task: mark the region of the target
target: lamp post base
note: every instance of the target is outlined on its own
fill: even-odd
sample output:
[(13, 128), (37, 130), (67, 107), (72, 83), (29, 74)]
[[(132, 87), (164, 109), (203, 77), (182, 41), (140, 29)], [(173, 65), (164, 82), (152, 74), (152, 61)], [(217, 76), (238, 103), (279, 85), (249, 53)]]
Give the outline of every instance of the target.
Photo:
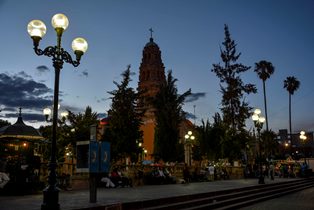
[(60, 204), (58, 203), (59, 197), (59, 189), (55, 187), (49, 187), (49, 186), (43, 190), (43, 204), (41, 206), (41, 210), (60, 210)]

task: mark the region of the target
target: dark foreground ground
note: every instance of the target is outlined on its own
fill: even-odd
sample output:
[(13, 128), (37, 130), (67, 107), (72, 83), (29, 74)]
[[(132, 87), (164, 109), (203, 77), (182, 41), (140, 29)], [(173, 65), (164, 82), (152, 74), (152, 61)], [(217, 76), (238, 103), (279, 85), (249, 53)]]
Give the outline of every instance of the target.
[(298, 192), (274, 199), (259, 203), (256, 204), (245, 208), (241, 208), (240, 210), (313, 210), (314, 208), (314, 187)]
[[(59, 202), (62, 210), (78, 209), (83, 208), (115, 204), (125, 202), (147, 200), (175, 196), (223, 190), (258, 185), (258, 179), (240, 179), (238, 180), (226, 180), (210, 182), (202, 182), (186, 184), (158, 185), (142, 186), (130, 188), (115, 188), (111, 189), (103, 188), (99, 188), (97, 194), (97, 203), (89, 203), (89, 190), (71, 191), (61, 191), (59, 194)], [(283, 210), (295, 209), (299, 210), (314, 209), (314, 189), (312, 188), (306, 190), (279, 198), (268, 201), (242, 209), (245, 210), (251, 209), (260, 210), (265, 209), (270, 210), (274, 209), (278, 210), (285, 209)], [(42, 194), (37, 195), (15, 196), (0, 196), (0, 210), (39, 210), (42, 203)], [(278, 178), (273, 181), (265, 179), (266, 184), (277, 182), (288, 182), (296, 179)]]

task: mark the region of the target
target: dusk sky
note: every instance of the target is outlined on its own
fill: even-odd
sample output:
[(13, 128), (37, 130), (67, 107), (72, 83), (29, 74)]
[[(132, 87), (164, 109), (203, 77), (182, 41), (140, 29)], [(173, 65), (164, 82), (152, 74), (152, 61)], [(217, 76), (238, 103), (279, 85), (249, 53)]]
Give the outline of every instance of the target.
[[(160, 48), (166, 72), (171, 69), (174, 77), (178, 79), (177, 87), (180, 94), (191, 88), (195, 97), (185, 103), (183, 110), (193, 115), (195, 106), (196, 123), (200, 124), (202, 119), (212, 121), (212, 116), (220, 110), (221, 94), (217, 77), (211, 70), (213, 64), (221, 62), (220, 49), (224, 40), (224, 24), (228, 25), (232, 37), (237, 44), (237, 51), (242, 53), (238, 61), (252, 68), (241, 76), (245, 82), (256, 84), (259, 93), (245, 97), (251, 106), (264, 109), (262, 82), (253, 70), (256, 62), (263, 60), (271, 61), (276, 71), (266, 83), (268, 106), (269, 128), (276, 132), (289, 127), (288, 102), (288, 93), (283, 87), (283, 82), (287, 76), (294, 76), (301, 82), (300, 87), (292, 97), (292, 132), (307, 131), (314, 131), (314, 87), (313, 83), (314, 67), (314, 0), (167, 0), (91, 0), (87, 1), (69, 0), (0, 0), (1, 47), (0, 56), (0, 106), (4, 109), (0, 114), (0, 118), (15, 123), (19, 106), (23, 108), (23, 118), (26, 123), (38, 127), (45, 124), (42, 109), (52, 104), (54, 73), (51, 58), (35, 55), (32, 41), (27, 32), (27, 24), (34, 19), (42, 20), (47, 25), (47, 33), (40, 43), (41, 48), (56, 44), (56, 34), (51, 24), (51, 17), (57, 13), (64, 13), (69, 18), (69, 26), (63, 35), (62, 45), (72, 56), (71, 41), (77, 37), (85, 37), (89, 45), (88, 51), (83, 55), (80, 66), (76, 68), (65, 63), (60, 75), (60, 101), (61, 109), (69, 109), (75, 112), (81, 112), (88, 106), (98, 113), (106, 113), (110, 107), (109, 92), (116, 88), (112, 81), (121, 82), (121, 74), (130, 63), (133, 74), (131, 87), (137, 87), (142, 51), (150, 36), (149, 28), (154, 28), (153, 38)], [(250, 118), (247, 122), (248, 130), (253, 126)]]

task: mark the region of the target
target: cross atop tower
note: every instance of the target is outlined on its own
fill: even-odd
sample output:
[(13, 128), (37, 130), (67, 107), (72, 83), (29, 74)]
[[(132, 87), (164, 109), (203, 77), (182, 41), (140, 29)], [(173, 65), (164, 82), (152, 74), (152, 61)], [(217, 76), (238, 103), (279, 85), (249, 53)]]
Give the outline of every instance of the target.
[(152, 28), (149, 29), (150, 33), (150, 38), (153, 39), (153, 35), (152, 37), (154, 31), (153, 30)]
[(19, 106), (19, 116), (21, 116), (22, 110), (21, 106), (20, 108)]

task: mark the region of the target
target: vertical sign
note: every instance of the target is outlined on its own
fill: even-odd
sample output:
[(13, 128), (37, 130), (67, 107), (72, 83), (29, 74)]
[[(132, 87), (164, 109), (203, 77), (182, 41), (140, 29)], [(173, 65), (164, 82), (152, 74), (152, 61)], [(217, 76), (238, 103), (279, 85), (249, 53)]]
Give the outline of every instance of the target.
[(101, 141), (100, 148), (101, 148), (100, 153), (100, 172), (109, 172), (110, 164), (110, 143), (108, 142), (103, 141), (102, 143)]
[(92, 173), (98, 173), (99, 171), (99, 146), (98, 142), (94, 141), (91, 141), (90, 143), (89, 152), (90, 150), (89, 163), (89, 171)]

